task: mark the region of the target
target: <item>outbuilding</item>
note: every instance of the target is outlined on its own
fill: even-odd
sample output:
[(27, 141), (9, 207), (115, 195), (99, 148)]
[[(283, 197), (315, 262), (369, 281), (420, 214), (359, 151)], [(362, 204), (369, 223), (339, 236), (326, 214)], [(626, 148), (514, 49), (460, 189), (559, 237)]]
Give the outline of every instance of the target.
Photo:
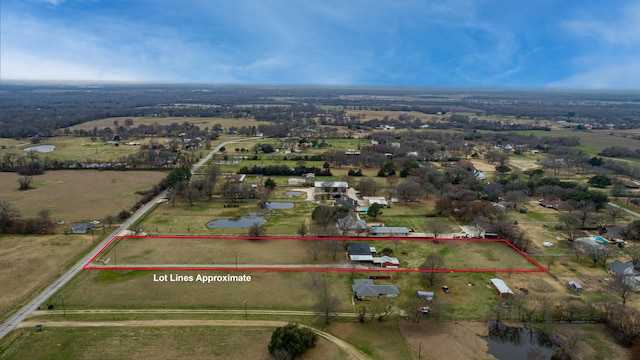
[(421, 299), (424, 299), (428, 301), (432, 301), (434, 297), (434, 292), (424, 291), (417, 291), (417, 297)]
[(490, 278), (491, 286), (501, 298), (508, 298), (513, 296), (514, 294), (512, 291), (506, 284), (503, 280), (496, 278), (492, 278), (491, 280)]
[(568, 281), (568, 287), (572, 290), (573, 290), (577, 292), (581, 292), (582, 291), (582, 287), (578, 282), (574, 281)]

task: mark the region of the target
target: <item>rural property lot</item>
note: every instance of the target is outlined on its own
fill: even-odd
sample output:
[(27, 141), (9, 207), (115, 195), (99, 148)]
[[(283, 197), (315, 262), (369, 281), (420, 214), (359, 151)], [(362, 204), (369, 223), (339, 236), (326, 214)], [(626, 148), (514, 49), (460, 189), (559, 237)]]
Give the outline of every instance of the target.
[[(162, 322), (157, 322), (156, 326), (137, 327), (133, 326), (97, 327), (86, 328), (80, 327), (45, 327), (44, 331), (35, 334), (31, 329), (22, 329), (15, 332), (11, 337), (4, 340), (0, 347), (5, 347), (8, 342), (14, 342), (10, 350), (0, 356), (0, 359), (161, 359), (269, 359), (268, 345), (274, 327), (238, 323), (236, 327), (220, 326), (193, 326), (185, 321), (183, 326), (167, 326)], [(319, 336), (317, 346), (304, 353), (304, 359), (350, 359), (338, 346)]]
[[(243, 309), (245, 300), (248, 309), (313, 310), (323, 286), (323, 277), (316, 273), (260, 272), (230, 272), (231, 274), (251, 276), (251, 281), (239, 282), (214, 282), (206, 284), (199, 282), (155, 282), (154, 276), (170, 275), (176, 273), (163, 271), (134, 271), (130, 272), (112, 271), (82, 271), (61, 291), (65, 296), (65, 305), (67, 309), (132, 309), (163, 308), (174, 309), (178, 308), (221, 309)], [(325, 278), (328, 292), (340, 300), (338, 311), (352, 312), (350, 280), (343, 274), (327, 274)], [(227, 275), (229, 272), (199, 271), (180, 271), (178, 275), (189, 276)], [(55, 305), (59, 308), (63, 305), (58, 300)]]
[(58, 171), (50, 171), (42, 175), (34, 176), (32, 185), (34, 189), (26, 191), (19, 191), (17, 182), (18, 176), (12, 173), (0, 173), (0, 192), (5, 200), (10, 200), (24, 217), (35, 217), (39, 211), (45, 209), (50, 210), (52, 219), (57, 220), (61, 219), (67, 222), (87, 220), (100, 220), (109, 215), (115, 215), (123, 209), (129, 209), (141, 195), (135, 195), (136, 191), (148, 190), (166, 176), (164, 172), (148, 171), (115, 171), (81, 170), (62, 170)]
[(0, 313), (0, 319), (5, 318), (12, 309), (25, 302), (27, 298), (59, 276), (71, 261), (86, 250), (92, 245), (91, 236), (81, 235), (35, 235), (25, 236), (15, 235), (11, 236), (3, 235), (0, 239), (0, 254), (2, 254), (2, 266), (0, 266)]
[[(444, 258), (446, 266), (436, 270), (444, 272), (491, 272), (498, 271), (511, 272), (545, 272), (543, 268), (529, 257), (513, 247), (506, 240), (468, 239), (436, 239), (420, 238), (335, 238), (264, 237), (257, 240), (241, 236), (137, 236), (113, 238), (94, 259), (85, 265), (85, 269), (120, 270), (133, 270), (137, 269), (154, 270), (223, 270), (227, 269), (256, 270), (261, 265), (276, 265), (265, 270), (296, 271), (308, 271), (312, 269), (318, 271), (362, 272), (371, 271), (362, 264), (352, 264), (347, 260), (342, 241), (365, 241), (371, 246), (375, 246), (379, 251), (383, 250), (394, 251), (402, 262), (400, 269), (371, 268), (375, 271), (419, 272), (418, 268), (429, 253), (437, 253)], [(314, 260), (309, 249), (315, 246), (326, 247), (331, 241), (339, 241), (335, 261), (331, 251), (321, 250), (318, 258)], [(296, 269), (287, 266), (303, 264)]]

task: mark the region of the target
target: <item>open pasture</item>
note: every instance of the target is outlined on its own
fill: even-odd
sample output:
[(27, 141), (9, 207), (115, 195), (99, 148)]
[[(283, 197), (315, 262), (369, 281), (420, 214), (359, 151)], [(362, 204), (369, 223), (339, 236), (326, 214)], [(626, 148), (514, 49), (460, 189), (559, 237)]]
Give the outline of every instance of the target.
[[(419, 267), (429, 254), (438, 254), (445, 260), (445, 266), (434, 270), (446, 272), (497, 272), (501, 271), (532, 272), (545, 272), (542, 268), (503, 240), (468, 239), (384, 238), (312, 238), (282, 237), (274, 236), (255, 239), (239, 236), (154, 236), (148, 237), (115, 237), (94, 259), (85, 265), (85, 269), (108, 269), (189, 270), (201, 269), (222, 270), (246, 270), (253, 267), (270, 266), (267, 271), (307, 271), (311, 268), (318, 271), (351, 272), (385, 271), (394, 272), (419, 272)], [(349, 262), (344, 244), (349, 241), (363, 241), (380, 251), (392, 252), (401, 262), (400, 269), (386, 269), (362, 262)], [(337, 246), (335, 252), (330, 249), (332, 244)], [(296, 269), (289, 266), (304, 264)], [(318, 257), (314, 260), (314, 251)]]
[(269, 124), (269, 122), (250, 119), (203, 117), (117, 117), (113, 118), (106, 118), (75, 125), (69, 128), (71, 130), (91, 130), (97, 127), (100, 129), (108, 127), (113, 129), (115, 120), (119, 126), (124, 126), (125, 119), (133, 119), (133, 129), (139, 125), (149, 125), (153, 124), (168, 125), (175, 123), (182, 124), (186, 122), (197, 126), (201, 129), (207, 128), (212, 129), (215, 124), (220, 124), (226, 130), (233, 126), (237, 127), (248, 126), (257, 126), (261, 124)]
[(31, 235), (27, 236), (13, 235), (1, 235), (0, 240), (0, 251), (2, 264), (0, 271), (0, 319), (4, 318), (15, 308), (24, 303), (39, 290), (61, 275), (68, 265), (92, 245), (91, 235)]
[[(338, 311), (352, 311), (350, 288), (347, 275), (292, 272), (271, 272), (197, 271), (181, 271), (177, 272), (157, 271), (82, 271), (61, 291), (65, 296), (65, 305), (67, 309), (206, 309), (243, 309), (246, 301), (246, 309), (293, 310), (313, 311), (320, 293), (324, 290), (323, 279), (326, 279), (327, 291), (339, 300)], [(205, 283), (194, 281), (188, 282), (154, 281), (154, 277), (171, 274), (196, 278), (198, 274), (203, 276), (246, 275), (251, 276), (251, 281), (238, 282), (220, 281)], [(59, 309), (62, 305), (59, 300), (55, 304)]]
[[(269, 359), (268, 345), (274, 328), (260, 325), (218, 326), (189, 326), (187, 321), (184, 326), (164, 326), (159, 322), (157, 326), (139, 327), (132, 326), (100, 327), (47, 327), (41, 332), (36, 333), (29, 329), (22, 329), (15, 332), (12, 337), (0, 343), (0, 359), (140, 359), (175, 359), (179, 358), (198, 359)], [(337, 346), (319, 336), (316, 346), (304, 353), (304, 359), (344, 359), (348, 358)]]
[(24, 217), (35, 217), (39, 211), (44, 209), (49, 210), (53, 220), (63, 220), (68, 223), (73, 221), (90, 220), (100, 220), (109, 215), (115, 215), (123, 209), (128, 209), (135, 204), (140, 195), (136, 195), (136, 191), (148, 190), (166, 176), (164, 172), (152, 171), (109, 171), (87, 170), (62, 170), (58, 171), (50, 171), (42, 175), (34, 176), (31, 190), (25, 191), (18, 191), (18, 175), (11, 173), (0, 173), (0, 193), (3, 199), (11, 201)]

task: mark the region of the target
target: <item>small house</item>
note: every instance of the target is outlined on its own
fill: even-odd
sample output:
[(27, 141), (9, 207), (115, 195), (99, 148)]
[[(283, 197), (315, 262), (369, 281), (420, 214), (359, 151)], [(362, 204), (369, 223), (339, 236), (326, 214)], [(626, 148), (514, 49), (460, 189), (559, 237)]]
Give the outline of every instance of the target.
[(390, 257), (385, 255), (386, 256), (378, 257), (373, 257), (373, 263), (384, 268), (388, 268), (395, 269), (399, 268), (400, 263), (398, 259), (394, 257)]
[(348, 256), (351, 261), (358, 261), (373, 262), (373, 257), (372, 253), (375, 253), (375, 248), (370, 247), (367, 242), (349, 242), (346, 244), (347, 252)]
[(512, 291), (506, 284), (503, 280), (496, 278), (492, 278), (491, 280), (490, 278), (491, 286), (501, 298), (508, 298), (513, 296), (514, 294)]
[(71, 228), (71, 232), (74, 234), (85, 234), (94, 229), (95, 226), (96, 225), (90, 222), (86, 222), (88, 223), (72, 223)]

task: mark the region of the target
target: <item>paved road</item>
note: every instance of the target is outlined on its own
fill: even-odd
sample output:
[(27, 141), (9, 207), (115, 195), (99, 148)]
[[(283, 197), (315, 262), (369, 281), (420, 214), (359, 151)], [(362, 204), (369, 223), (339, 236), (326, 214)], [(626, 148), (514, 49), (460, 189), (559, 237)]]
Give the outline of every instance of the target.
[(630, 210), (613, 203), (609, 202), (608, 205), (615, 208), (620, 209), (625, 212), (636, 217), (640, 217), (640, 213)]
[[(164, 191), (152, 200), (142, 207), (103, 240), (91, 251), (75, 264), (67, 271), (27, 304), (10, 317), (4, 322), (0, 324), (0, 339), (4, 338), (7, 334), (17, 326), (30, 314), (44, 304), (76, 275), (82, 270), (83, 265), (90, 261), (114, 236), (120, 235), (130, 226), (150, 211), (162, 199), (167, 196), (168, 191)], [(198, 170), (222, 147), (235, 142), (250, 140), (255, 138), (247, 138), (243, 139), (224, 142), (216, 147), (206, 156), (193, 166), (191, 172), (194, 173)]]

